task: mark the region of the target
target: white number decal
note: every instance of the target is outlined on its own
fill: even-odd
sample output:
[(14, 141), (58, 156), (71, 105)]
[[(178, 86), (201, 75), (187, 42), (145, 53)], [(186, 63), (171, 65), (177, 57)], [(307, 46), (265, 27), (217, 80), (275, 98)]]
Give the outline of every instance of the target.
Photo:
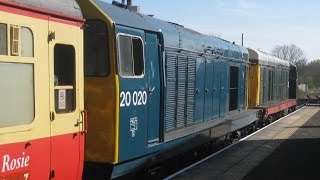
[(139, 90), (138, 95), (139, 98), (138, 105), (142, 105), (142, 98), (143, 98), (141, 90), (140, 92)]
[(126, 92), (125, 98), (125, 102), (126, 106), (130, 106), (131, 102), (131, 96), (130, 92)]
[(122, 92), (120, 94), (121, 103), (120, 101), (120, 107), (124, 107), (125, 105), (124, 101), (125, 103), (125, 94), (126, 93)]
[(148, 104), (147, 103), (147, 92), (145, 91), (135, 91), (131, 94), (128, 90), (127, 92), (121, 92), (120, 95), (120, 107), (126, 107), (131, 106), (131, 103), (134, 106), (139, 106)]
[(142, 98), (142, 99), (144, 106), (147, 102), (147, 95), (146, 91), (143, 91)]
[(133, 97), (133, 104), (135, 107), (138, 103), (139, 106), (138, 101), (138, 93), (135, 91), (134, 90)]
[(25, 173), (24, 176), (25, 180), (28, 180), (29, 176), (29, 173)]

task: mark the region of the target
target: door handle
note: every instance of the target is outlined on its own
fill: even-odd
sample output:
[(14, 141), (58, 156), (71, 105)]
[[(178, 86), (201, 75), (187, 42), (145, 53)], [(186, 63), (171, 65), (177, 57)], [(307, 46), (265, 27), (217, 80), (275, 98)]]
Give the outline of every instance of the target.
[(198, 94), (200, 93), (200, 91), (197, 87), (195, 92), (197, 93), (195, 94)]
[(82, 124), (82, 131), (80, 132), (85, 133), (87, 133), (88, 129), (87, 130), (88, 124), (87, 125), (88, 121), (88, 117), (87, 112), (86, 110), (82, 110), (81, 113), (82, 122), (78, 122)]
[(209, 89), (207, 88), (205, 88), (205, 92), (208, 93), (209, 91)]
[(50, 120), (53, 121), (55, 120), (55, 113), (54, 112), (50, 112)]

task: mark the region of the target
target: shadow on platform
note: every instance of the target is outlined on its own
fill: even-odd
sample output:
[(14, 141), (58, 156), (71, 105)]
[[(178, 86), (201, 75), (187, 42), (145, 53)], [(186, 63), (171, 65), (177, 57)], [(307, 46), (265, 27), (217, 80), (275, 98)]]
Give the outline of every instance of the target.
[[(263, 179), (267, 180), (300, 179), (320, 179), (320, 112), (318, 112), (309, 120), (301, 126), (291, 126), (286, 128), (298, 128), (296, 132), (293, 133), (290, 138), (284, 141), (265, 159), (247, 175), (244, 179), (247, 180), (259, 180)], [(276, 140), (266, 140), (269, 141), (278, 141)]]

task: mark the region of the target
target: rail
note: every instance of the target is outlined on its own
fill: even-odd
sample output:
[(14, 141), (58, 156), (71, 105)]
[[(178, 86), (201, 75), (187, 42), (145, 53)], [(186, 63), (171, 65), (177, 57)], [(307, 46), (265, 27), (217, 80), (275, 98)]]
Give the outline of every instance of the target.
[(320, 106), (320, 92), (314, 92), (316, 93), (311, 93), (306, 95), (306, 96), (303, 97), (298, 99), (298, 104), (297, 109), (302, 107), (305, 106)]

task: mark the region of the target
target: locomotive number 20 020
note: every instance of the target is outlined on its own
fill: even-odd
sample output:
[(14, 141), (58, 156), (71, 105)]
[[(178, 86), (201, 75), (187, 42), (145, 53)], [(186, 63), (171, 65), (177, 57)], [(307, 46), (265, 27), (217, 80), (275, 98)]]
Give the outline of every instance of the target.
[(147, 101), (147, 92), (145, 91), (133, 91), (135, 92), (125, 91), (127, 92), (122, 91), (120, 94), (120, 107), (127, 107), (133, 105), (133, 106), (137, 106), (146, 105)]

